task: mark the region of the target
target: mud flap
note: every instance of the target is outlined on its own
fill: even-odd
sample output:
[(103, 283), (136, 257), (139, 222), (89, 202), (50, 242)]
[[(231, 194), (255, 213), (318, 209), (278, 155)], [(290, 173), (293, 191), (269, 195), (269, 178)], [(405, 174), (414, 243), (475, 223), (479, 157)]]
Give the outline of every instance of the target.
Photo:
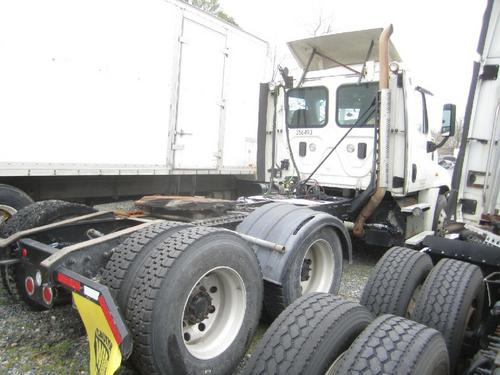
[(101, 306), (93, 301), (73, 292), (73, 299), (85, 327), (87, 334), (89, 346), (90, 362), (90, 375), (112, 375), (121, 366), (122, 356), (119, 345), (115, 339), (111, 328)]
[(132, 338), (114, 300), (106, 286), (63, 267), (59, 267), (53, 274), (55, 285), (69, 290), (72, 294), (73, 300), (86, 329), (89, 344), (90, 366), (89, 371), (91, 375), (112, 375), (120, 367), (121, 361), (128, 358), (133, 350)]

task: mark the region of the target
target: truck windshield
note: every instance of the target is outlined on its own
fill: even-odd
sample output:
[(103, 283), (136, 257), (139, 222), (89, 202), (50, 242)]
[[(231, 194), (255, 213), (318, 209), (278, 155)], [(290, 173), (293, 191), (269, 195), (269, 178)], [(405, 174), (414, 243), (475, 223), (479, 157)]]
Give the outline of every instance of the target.
[(306, 87), (291, 89), (287, 92), (286, 105), (286, 121), (289, 128), (313, 128), (324, 127), (328, 121), (328, 90), (324, 87)]
[(375, 125), (375, 113), (364, 122), (357, 124), (356, 123), (360, 117), (371, 105), (374, 99), (377, 95), (378, 87), (378, 82), (369, 82), (371, 83), (349, 84), (338, 87), (337, 92), (337, 102), (336, 121), (339, 126), (344, 127), (350, 127), (354, 125), (357, 127), (371, 127)]

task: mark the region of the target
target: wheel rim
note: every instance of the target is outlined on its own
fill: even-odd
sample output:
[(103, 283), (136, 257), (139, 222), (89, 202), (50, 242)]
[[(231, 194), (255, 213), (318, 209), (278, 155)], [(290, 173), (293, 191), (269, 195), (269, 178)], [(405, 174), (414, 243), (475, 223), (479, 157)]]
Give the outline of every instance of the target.
[(318, 239), (310, 245), (303, 259), (301, 271), (301, 281), (300, 283), (303, 294), (314, 292), (329, 292), (332, 284), (335, 270), (334, 262), (333, 249), (329, 242), (323, 239)]
[(214, 358), (226, 350), (232, 343), (236, 337), (242, 325), (246, 309), (246, 289), (242, 278), (234, 269), (227, 267), (216, 267), (207, 272), (196, 282), (184, 304), (181, 326), (181, 330), (185, 346), (191, 355), (202, 360)]
[(416, 307), (416, 302), (421, 291), (422, 285), (418, 285), (413, 292), (407, 307), (405, 314), (405, 318), (410, 319), (411, 319), (412, 316)]
[(346, 353), (346, 351), (344, 351), (338, 356), (329, 368), (325, 374), (326, 375), (335, 375), (340, 367), (341, 361), (345, 355)]
[(10, 217), (14, 215), (17, 211), (16, 209), (10, 206), (0, 204), (0, 225), (7, 221)]

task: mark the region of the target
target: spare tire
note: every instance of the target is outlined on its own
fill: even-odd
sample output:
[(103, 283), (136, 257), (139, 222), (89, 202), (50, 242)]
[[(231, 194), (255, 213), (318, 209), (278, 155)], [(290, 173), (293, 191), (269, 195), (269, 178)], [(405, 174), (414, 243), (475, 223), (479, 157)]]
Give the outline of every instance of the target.
[(441, 332), (445, 339), (448, 349), (452, 371), (454, 370), (461, 353), (466, 331), (473, 332), (478, 328), (481, 322), (484, 300), (484, 284), (481, 269), (475, 265), (452, 259), (441, 259), (430, 273), (422, 287), (421, 292), (416, 302), (416, 306), (412, 319), (435, 329)]
[(139, 269), (128, 302), (125, 317), (134, 339), (133, 363), (144, 374), (230, 374), (238, 364), (244, 354), (257, 327), (262, 305), (262, 276), (257, 259), (251, 248), (235, 233), (222, 229), (202, 227), (193, 227), (178, 231), (154, 246)]
[(363, 290), (360, 303), (365, 306), (376, 316), (383, 314), (390, 314), (407, 317), (411, 317), (411, 312), (413, 309), (417, 293), (431, 269), (433, 265), (432, 260), (428, 254), (421, 253), (414, 250), (402, 247), (393, 247), (387, 251), (377, 263), (371, 272), (370, 276)]
[(271, 325), (259, 343), (243, 371), (243, 375), (324, 375), (336, 360), (340, 354), (344, 352), (373, 319), (372, 315), (362, 306), (325, 293), (313, 293), (301, 297), (287, 307)]
[[(34, 203), (20, 210), (10, 218), (3, 227), (0, 235), (5, 238), (17, 232), (28, 229), (64, 220), (69, 218), (96, 212), (96, 210), (89, 206), (57, 200), (48, 200)], [(34, 310), (42, 310), (46, 308), (30, 298), (25, 287), (25, 281), (28, 276), (35, 277), (35, 275), (29, 275), (25, 266), (21, 262), (10, 266), (0, 267), (2, 274), (2, 283), (12, 297), (14, 301), (22, 301), (30, 308)]]
[(387, 314), (381, 316), (375, 320), (361, 333), (344, 355), (338, 367), (327, 375), (384, 375), (388, 374), (395, 375), (449, 375), (449, 361), (445, 343), (441, 334), (436, 330), (407, 319)]

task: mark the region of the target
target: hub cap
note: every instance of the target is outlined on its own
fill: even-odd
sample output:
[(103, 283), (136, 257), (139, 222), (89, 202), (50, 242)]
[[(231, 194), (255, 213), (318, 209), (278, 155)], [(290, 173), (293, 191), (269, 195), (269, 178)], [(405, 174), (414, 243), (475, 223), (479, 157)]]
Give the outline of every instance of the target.
[(310, 245), (303, 259), (301, 273), (301, 282), (302, 294), (305, 294), (313, 292), (329, 292), (333, 281), (335, 269), (334, 262), (333, 251), (330, 243), (322, 239), (318, 239)]
[(191, 355), (202, 360), (211, 359), (221, 354), (230, 346), (236, 337), (242, 325), (246, 309), (246, 290), (242, 278), (234, 269), (227, 267), (216, 267), (204, 274), (195, 284), (185, 302), (181, 324), (181, 330), (185, 346)]

